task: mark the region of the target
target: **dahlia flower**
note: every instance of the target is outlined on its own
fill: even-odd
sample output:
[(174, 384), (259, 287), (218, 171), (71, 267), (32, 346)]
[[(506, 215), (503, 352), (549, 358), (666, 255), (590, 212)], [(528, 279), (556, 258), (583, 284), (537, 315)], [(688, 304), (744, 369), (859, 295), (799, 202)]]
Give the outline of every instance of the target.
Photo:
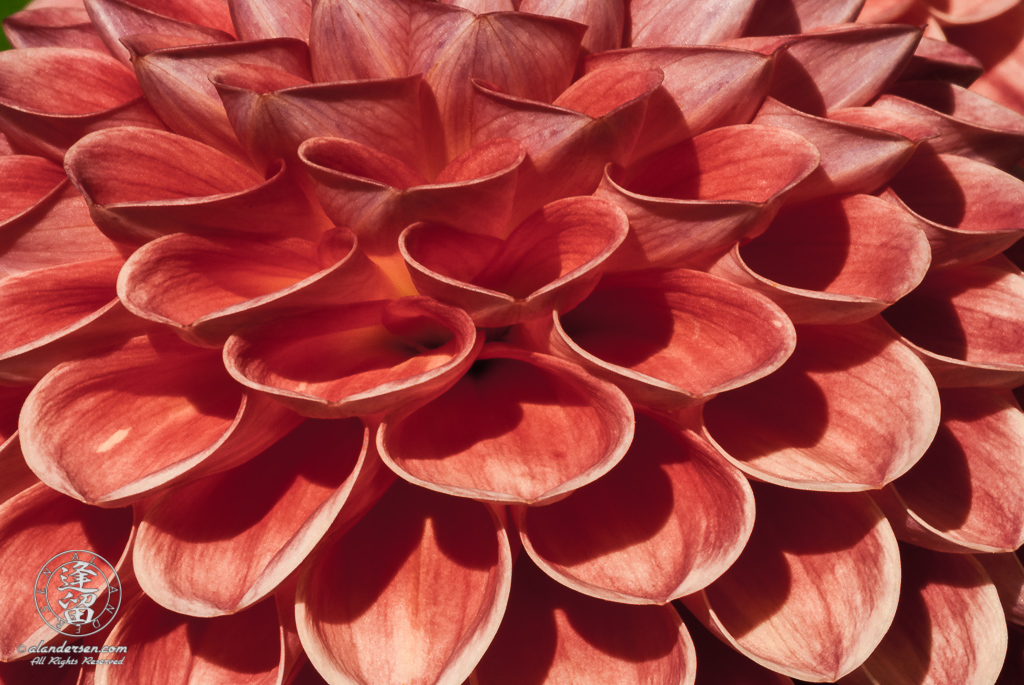
[[(883, 5), (852, 0), (39, 0), (3, 23), (14, 49), (0, 54), (0, 178), (0, 682), (81, 684), (782, 683), (989, 685), (1024, 680), (1024, 418), (1015, 389), (1024, 382), (1024, 184), (1015, 165), (1024, 157), (1024, 115), (979, 93), (1022, 104), (994, 78), (971, 90), (982, 64), (934, 29), (970, 3), (889, 8), (933, 17), (935, 26), (878, 22)], [(1003, 32), (984, 49), (1006, 55), (1020, 52), (1020, 33)], [(1022, 12), (1012, 0), (992, 12)]]

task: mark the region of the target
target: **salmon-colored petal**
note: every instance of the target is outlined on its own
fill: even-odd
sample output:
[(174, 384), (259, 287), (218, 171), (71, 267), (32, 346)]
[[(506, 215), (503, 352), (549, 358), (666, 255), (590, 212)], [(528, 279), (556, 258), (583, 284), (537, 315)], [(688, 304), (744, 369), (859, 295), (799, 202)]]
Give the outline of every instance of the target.
[(20, 49), (35, 47), (52, 47), (73, 46), (95, 50), (106, 54), (107, 49), (92, 23), (83, 5), (78, 7), (48, 7), (26, 10), (14, 14), (2, 20), (4, 32), (13, 47)]
[(308, 41), (309, 37), (313, 0), (293, 0), (283, 4), (278, 0), (229, 0), (232, 21), (240, 41), (288, 37)]
[(576, 366), (556, 358), (497, 344), (484, 348), (474, 365), (451, 389), (420, 408), (403, 408), (385, 418), (378, 435), (378, 446), (385, 463), (410, 482), (448, 494), (498, 502), (536, 504), (553, 501), (605, 474), (618, 463), (628, 448), (633, 434), (633, 409), (624, 395), (614, 386), (591, 377)]
[(738, 558), (754, 524), (753, 494), (742, 473), (721, 461), (702, 439), (669, 423), (645, 414), (637, 414), (636, 435), (623, 461), (605, 476), (573, 493), (570, 497), (545, 507), (517, 507), (516, 520), (524, 547), (539, 566), (556, 580), (581, 593), (611, 601), (640, 604), (663, 603), (693, 593), (711, 583)]
[(648, 271), (605, 278), (585, 301), (567, 313), (556, 314), (550, 344), (555, 353), (583, 366), (590, 372), (619, 386), (634, 402), (663, 409), (676, 409), (698, 402), (713, 394), (749, 383), (776, 370), (792, 352), (797, 340), (792, 325), (779, 309), (751, 291), (700, 272), (681, 270), (666, 272)]
[(750, 540), (738, 561), (707, 589), (682, 601), (708, 627), (744, 655), (769, 668), (806, 681), (833, 681), (855, 669), (868, 657), (882, 639), (895, 614), (900, 590), (900, 550), (886, 519), (866, 494), (809, 493), (782, 489), (769, 485), (754, 485), (758, 513)]
[(983, 74), (984, 69), (980, 61), (968, 51), (943, 39), (934, 38), (925, 34), (917, 47), (914, 54), (906, 68), (900, 76), (900, 81), (911, 81), (923, 79), (949, 82), (965, 88), (969, 86)]
[(121, 616), (107, 638), (106, 646), (127, 646), (123, 663), (96, 666), (95, 685), (186, 685), (202, 683), (206, 685), (277, 685), (282, 681), (279, 672), (281, 650), (280, 625), (274, 601), (269, 599), (235, 615), (211, 618), (190, 617), (168, 611), (143, 594)]
[(146, 594), (165, 607), (187, 615), (210, 616), (234, 613), (259, 601), (271, 592), (312, 552), (339, 516), (351, 519), (362, 514), (389, 479), (374, 478), (382, 466), (370, 446), (372, 436), (357, 419), (342, 421), (308, 420), (255, 458), (232, 470), (176, 488), (157, 499), (144, 515), (134, 548), (134, 563), (139, 582)]
[(5, 179), (4, 187), (0, 189), (0, 227), (38, 205), (57, 190), (66, 177), (62, 169), (55, 164), (43, 158), (25, 155), (0, 156), (0, 173)]
[(794, 323), (830, 324), (861, 321), (876, 315), (915, 288), (924, 277), (930, 263), (929, 246), (916, 218), (905, 210), (869, 195), (854, 195), (821, 200), (784, 208), (764, 233), (742, 247), (738, 246), (711, 269), (712, 273), (758, 291), (778, 304)]
[(750, 385), (725, 393), (703, 406), (707, 432), (730, 461), (756, 478), (802, 489), (838, 491), (876, 489), (905, 473), (924, 454), (939, 425), (939, 399), (935, 384), (923, 363), (892, 334), (877, 327), (873, 321), (839, 326), (797, 327), (797, 350), (780, 370)]
[(277, 404), (258, 396), (247, 396), (222, 368), (218, 351), (192, 347), (171, 336), (153, 334), (132, 339), (118, 351), (80, 361), (68, 362), (54, 369), (36, 385), (23, 408), (19, 426), (22, 445), (29, 466), (51, 487), (87, 502), (109, 506), (134, 500), (183, 478), (193, 478), (230, 468), (254, 456), (294, 427), (300, 419)]
[(670, 606), (633, 606), (609, 602), (581, 595), (556, 583), (538, 570), (525, 555), (521, 555), (515, 567), (514, 581), (507, 611), (497, 635), (470, 680), (483, 685), (534, 685), (542, 683), (661, 683), (667, 685), (694, 685), (696, 666), (693, 644), (675, 609)]
[(978, 562), (969, 555), (945, 554), (902, 544), (900, 551), (903, 568), (903, 578), (898, 609), (892, 626), (879, 646), (864, 663), (861, 672), (876, 682), (897, 685), (944, 685), (948, 684), (979, 685), (995, 683), (1007, 652), (1007, 630), (996, 590)]
[(1012, 0), (945, 0), (932, 6), (931, 11), (935, 17), (945, 24), (976, 24), (993, 18), (1007, 11), (1017, 4)]
[(935, 440), (917, 465), (895, 482), (879, 501), (900, 537), (915, 544), (944, 551), (1013, 551), (1024, 543), (1024, 414), (1008, 393), (978, 388), (946, 389), (941, 392), (942, 422)]
[(699, 666), (695, 685), (794, 685), (793, 681), (786, 676), (768, 669), (753, 661), (745, 658), (738, 658), (736, 651), (705, 628), (687, 611), (680, 611), (685, 626), (693, 640)]
[[(624, 0), (572, 0), (568, 2), (564, 0), (522, 0), (517, 7), (518, 11), (567, 19), (589, 27), (580, 47), (587, 53), (596, 53), (622, 47), (623, 33), (626, 9)], [(474, 10), (479, 13), (484, 10)], [(486, 11), (497, 11), (490, 9)]]
[(1024, 568), (1019, 553), (1007, 552), (1005, 553), (979, 554), (974, 557), (982, 566), (994, 584), (999, 595), (1008, 622), (1020, 626), (1024, 626)]
[(132, 74), (109, 55), (88, 49), (64, 48), (35, 48), (0, 52), (0, 129), (18, 149), (60, 161), (69, 147), (87, 133), (112, 127), (135, 126), (162, 129), (163, 125), (146, 102)]
[(754, 8), (754, 4), (739, 0), (729, 0), (725, 2), (716, 2), (712, 0), (670, 0), (666, 2), (655, 0), (631, 0), (629, 7), (630, 17), (628, 43), (635, 47), (654, 47), (668, 45), (714, 44), (740, 36)]
[(1019, 304), (1024, 294), (1024, 273), (1004, 257), (998, 256), (981, 263), (932, 271), (917, 288), (886, 311), (884, 318), (910, 342), (943, 387), (959, 387), (977, 385), (999, 387), (1013, 387), (1024, 383), (1024, 351), (1019, 343), (1024, 332), (1024, 319)]
[(5, 619), (0, 624), (0, 659), (7, 661), (26, 656), (16, 650), (18, 645), (33, 645), (58, 639), (68, 639), (45, 624), (37, 610), (32, 590), (33, 577), (51, 557), (66, 550), (89, 550), (116, 564), (124, 552), (132, 525), (131, 509), (102, 509), (89, 506), (56, 492), (42, 484), (35, 484), (0, 505), (0, 577), (6, 587), (27, 589), (28, 591), (5, 593)]
[(972, 25), (947, 27), (949, 39), (978, 58), (985, 68), (985, 72), (970, 86), (972, 90), (1016, 111), (1024, 110), (1024, 91), (1021, 87), (1021, 75), (1024, 70), (1024, 52), (1021, 48), (1021, 38), (1024, 33), (1024, 6), (1017, 4), (1002, 14), (987, 21)]
[(337, 418), (375, 414), (437, 394), (455, 382), (471, 364), (483, 342), (465, 312), (422, 297), (385, 301), (373, 301), (329, 309), (316, 309), (290, 319), (285, 327), (279, 319), (229, 337), (223, 353), (228, 371), (240, 382), (310, 417)]
[(767, 0), (756, 4), (756, 10), (749, 22), (745, 32), (748, 35), (767, 36), (807, 32), (814, 29), (852, 22), (861, 10), (864, 0)]
[(480, 503), (441, 496), (397, 481), (376, 506), (336, 543), (326, 548), (300, 579), (296, 615), (301, 642), (315, 667), (333, 681), (369, 685), (385, 682), (425, 682), (458, 684), (468, 677), (493, 638), (504, 613), (512, 577), (512, 558), (507, 535), (495, 512)]
[[(421, 292), (464, 309), (478, 326), (498, 327), (547, 316), (555, 309), (569, 309), (584, 298), (596, 284), (602, 265), (627, 236), (628, 222), (622, 210), (607, 201), (588, 197), (572, 197), (549, 203), (517, 227), (504, 242), (477, 237), (464, 240), (467, 234), (441, 224), (417, 224), (409, 227), (400, 237), (400, 247), (415, 284)], [(486, 245), (485, 253), (471, 263), (453, 245), (459, 242)]]

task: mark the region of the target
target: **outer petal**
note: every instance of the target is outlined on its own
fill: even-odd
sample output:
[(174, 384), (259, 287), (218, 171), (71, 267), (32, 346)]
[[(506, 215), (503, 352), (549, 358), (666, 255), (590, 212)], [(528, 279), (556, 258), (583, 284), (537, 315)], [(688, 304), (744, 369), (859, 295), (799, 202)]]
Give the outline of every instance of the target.
[(254, 456), (297, 424), (298, 418), (277, 404), (245, 395), (221, 367), (219, 353), (189, 346), (169, 336), (150, 335), (132, 339), (120, 350), (90, 359), (66, 363), (51, 371), (34, 389), (21, 413), (20, 434), (27, 462), (45, 483), (84, 501), (109, 506), (133, 500), (183, 478), (192, 478), (232, 467)]
[(606, 473), (618, 463), (628, 448), (633, 434), (633, 409), (619, 389), (584, 373), (579, 367), (555, 358), (496, 344), (485, 348), (475, 364), (449, 391), (419, 408), (404, 408), (386, 417), (378, 434), (378, 447), (386, 464), (410, 482), (448, 494), (498, 502), (536, 504), (553, 501)]
[(859, 666), (884, 636), (896, 611), (900, 585), (899, 547), (886, 520), (866, 494), (804, 493), (764, 485), (755, 487), (758, 513), (751, 539), (737, 562), (718, 580), (701, 593), (684, 599), (685, 604), (703, 623), (745, 655), (768, 668), (808, 681), (834, 681)]
[(240, 40), (251, 40), (287, 37), (308, 41), (309, 37), (313, 0), (294, 0), (288, 3), (282, 12), (281, 3), (271, 0), (229, 0), (232, 21)]
[(704, 588), (724, 572), (739, 556), (754, 524), (753, 493), (742, 474), (717, 458), (712, 448), (694, 434), (682, 432), (669, 422), (639, 413), (634, 440), (624, 460), (605, 476), (573, 493), (570, 497), (544, 507), (517, 507), (516, 519), (522, 542), (532, 559), (549, 575), (570, 588), (606, 600), (638, 604), (661, 604)]
[(304, 648), (315, 666), (335, 683), (370, 685), (385, 682), (459, 684), (469, 675), (497, 631), (508, 597), (512, 572), (511, 552), (506, 532), (493, 511), (479, 503), (440, 496), (397, 481), (378, 504), (339, 541), (325, 550), (300, 578), (296, 611), (299, 631)]
[(625, 15), (625, 4), (624, 0), (529, 0), (522, 0), (518, 5), (518, 11), (567, 19), (589, 27), (583, 39), (581, 48), (588, 53), (596, 53), (619, 48), (622, 44)]
[(78, 7), (49, 7), (27, 10), (11, 15), (3, 20), (3, 31), (13, 47), (20, 49), (35, 47), (52, 47), (73, 46), (95, 50), (102, 53), (107, 53), (107, 49), (91, 21), (83, 5)]
[(719, 396), (704, 406), (705, 429), (729, 460), (756, 478), (803, 489), (844, 491), (878, 488), (906, 472), (923, 455), (936, 432), (939, 421), (939, 399), (935, 384), (924, 365), (889, 332), (869, 323), (797, 328), (797, 349), (782, 369), (752, 384)]
[(631, 0), (629, 7), (630, 14), (629, 43), (635, 47), (652, 47), (666, 45), (713, 44), (741, 36), (755, 4), (739, 0), (729, 0), (723, 3), (712, 0), (670, 0), (666, 2), (655, 0)]
[(676, 611), (671, 606), (631, 606), (607, 602), (578, 594), (552, 581), (522, 555), (516, 565), (513, 590), (507, 611), (497, 635), (470, 680), (483, 685), (599, 685), (610, 682), (626, 684), (657, 683), (668, 685), (693, 685), (696, 667), (693, 644)]

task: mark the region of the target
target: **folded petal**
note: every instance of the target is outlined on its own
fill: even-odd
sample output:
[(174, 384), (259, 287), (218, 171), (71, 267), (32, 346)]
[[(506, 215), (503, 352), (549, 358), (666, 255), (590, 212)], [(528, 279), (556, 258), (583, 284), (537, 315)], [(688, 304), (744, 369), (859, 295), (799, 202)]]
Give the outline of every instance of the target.
[(771, 303), (749, 290), (697, 271), (680, 270), (665, 272), (649, 271), (606, 277), (586, 300), (570, 311), (556, 315), (550, 346), (556, 353), (586, 368), (591, 373), (618, 385), (634, 402), (663, 409), (675, 409), (698, 402), (710, 395), (754, 381), (775, 371), (790, 355), (797, 341), (791, 322)]
[(854, 195), (821, 200), (784, 208), (764, 233), (745, 245), (738, 246), (711, 269), (712, 273), (759, 292), (778, 304), (794, 323), (832, 324), (861, 321), (876, 315), (915, 288), (924, 277), (930, 263), (929, 246), (916, 218), (905, 210), (869, 195)]
[(924, 454), (939, 425), (939, 399), (935, 384), (923, 363), (893, 335), (870, 322), (837, 326), (798, 326), (796, 351), (778, 371), (750, 385), (720, 395), (703, 406), (706, 432), (729, 460), (758, 479), (803, 489), (839, 491), (876, 489), (903, 474)]
[(308, 41), (309, 37), (312, 11), (312, 0), (292, 0), (284, 4), (278, 0), (229, 0), (232, 22), (237, 32), (240, 41), (288, 37)]
[(634, 604), (663, 604), (701, 589), (717, 578), (738, 558), (754, 524), (753, 495), (742, 473), (718, 459), (712, 448), (696, 435), (682, 431), (669, 421), (638, 413), (634, 440), (623, 461), (602, 478), (577, 490), (567, 498), (544, 507), (516, 507), (516, 521), (525, 550), (543, 571), (570, 588), (597, 598)]
[(80, 361), (67, 362), (52, 371), (36, 385), (23, 408), (19, 426), (22, 445), (28, 464), (49, 486), (86, 502), (110, 506), (134, 500), (184, 478), (194, 478), (230, 468), (258, 454), (297, 424), (300, 419), (277, 404), (258, 396), (247, 396), (222, 368), (219, 352), (186, 345), (170, 335), (153, 334), (132, 339), (118, 351)]
[(693, 644), (675, 609), (670, 606), (633, 606), (609, 602), (581, 595), (556, 583), (538, 570), (525, 555), (521, 555), (515, 567), (514, 582), (507, 611), (496, 636), (470, 680), (483, 685), (519, 685), (539, 683), (601, 682), (632, 683), (650, 682), (668, 685), (694, 685), (696, 666)]
[(635, 47), (653, 47), (666, 45), (713, 44), (740, 36), (754, 8), (754, 4), (740, 0), (729, 0), (725, 2), (710, 0), (670, 0), (666, 2), (655, 0), (631, 0), (629, 7), (630, 17), (628, 43)]
[(327, 309), (315, 309), (290, 319), (287, 326), (273, 320), (230, 337), (224, 349), (224, 361), (229, 372), (239, 382), (273, 398), (303, 415), (321, 418), (342, 418), (375, 414), (437, 394), (455, 382), (471, 364), (483, 342), (466, 313), (424, 297), (380, 300)]
[(73, 46), (90, 49), (106, 54), (107, 50), (84, 7), (47, 7), (26, 10), (11, 15), (3, 20), (4, 32), (13, 47), (20, 49), (36, 47), (52, 47)]
[(744, 655), (769, 668), (802, 680), (833, 681), (855, 669), (868, 657), (882, 639), (896, 612), (900, 588), (900, 552), (895, 538), (885, 518), (866, 494), (809, 493), (782, 489), (769, 485), (754, 485), (758, 513), (750, 540), (738, 561), (706, 590), (682, 600), (702, 623)]
[(403, 478), (415, 484), (452, 495), (508, 503), (539, 504), (555, 500), (608, 472), (625, 454), (633, 435), (633, 409), (624, 395), (614, 386), (589, 376), (577, 366), (549, 356), (497, 344), (485, 348), (469, 371), (448, 391), (419, 408), (404, 408), (386, 417), (377, 436), (382, 459)]
[(573, 0), (569, 2), (562, 0), (522, 0), (518, 5), (518, 11), (567, 19), (588, 27), (581, 46), (586, 53), (596, 53), (622, 47), (623, 32), (625, 16), (625, 0)]
[(315, 668), (335, 682), (370, 684), (386, 682), (460, 683), (468, 677), (493, 638), (504, 613), (512, 577), (512, 558), (506, 531), (495, 512), (481, 503), (441, 496), (397, 480), (376, 506), (336, 543), (326, 548), (300, 577), (296, 615), (301, 641)]

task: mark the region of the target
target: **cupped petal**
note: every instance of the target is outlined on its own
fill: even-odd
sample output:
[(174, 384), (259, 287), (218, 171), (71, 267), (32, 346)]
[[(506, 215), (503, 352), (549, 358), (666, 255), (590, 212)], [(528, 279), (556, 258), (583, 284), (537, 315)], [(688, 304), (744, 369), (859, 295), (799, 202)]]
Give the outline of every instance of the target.
[(66, 550), (89, 550), (118, 566), (128, 542), (132, 526), (132, 513), (130, 509), (102, 509), (89, 506), (61, 494), (40, 483), (26, 489), (0, 505), (0, 579), (8, 588), (25, 588), (20, 592), (5, 593), (5, 620), (0, 623), (0, 660), (9, 661), (26, 656), (17, 647), (68, 638), (46, 625), (37, 610), (29, 579), (31, 573), (37, 573), (51, 557)]
[(294, 0), (283, 6), (279, 0), (228, 0), (231, 13), (231, 20), (241, 41), (277, 38), (294, 38), (305, 41), (309, 39), (313, 0)]
[(537, 685), (544, 683), (598, 684), (603, 683), (661, 683), (665, 685), (694, 685), (696, 662), (693, 644), (677, 612), (670, 606), (633, 606), (609, 602), (581, 595), (553, 581), (535, 567), (525, 555), (521, 555), (515, 567), (514, 580), (508, 608), (497, 635), (469, 681), (485, 685)]
[(915, 288), (925, 276), (930, 263), (929, 246), (916, 218), (905, 210), (872, 196), (852, 195), (830, 198), (784, 208), (765, 232), (747, 244), (739, 246), (712, 267), (711, 273), (758, 291), (779, 305), (795, 324), (831, 324), (863, 321), (878, 314)]
[(814, 490), (843, 491), (876, 489), (905, 473), (923, 456), (939, 425), (939, 397), (934, 381), (924, 364), (890, 331), (884, 330), (873, 321), (837, 326), (798, 326), (796, 351), (778, 371), (752, 384), (718, 396), (702, 407), (706, 433), (727, 459), (755, 478), (795, 488)]
[(219, 352), (186, 345), (169, 334), (153, 334), (134, 338), (112, 353), (59, 365), (39, 382), (27, 399), (20, 418), (19, 430), (26, 461), (41, 479), (55, 489), (92, 504), (111, 506), (136, 500), (171, 483), (227, 469), (253, 457), (297, 425), (299, 417), (259, 395), (247, 396), (222, 368)]
[(163, 129), (163, 125), (146, 102), (132, 74), (109, 55), (88, 49), (66, 48), (36, 48), (0, 52), (0, 129), (16, 147), (60, 162), (69, 147), (89, 132), (115, 127), (134, 126)]
[(597, 53), (622, 47), (623, 33), (626, 10), (624, 0), (572, 0), (568, 2), (564, 0), (523, 0), (517, 3), (517, 11), (566, 19), (588, 27), (580, 46), (585, 53)]
[(152, 241), (135, 252), (120, 272), (117, 291), (124, 305), (137, 316), (174, 327), (186, 339), (197, 344), (218, 345), (242, 326), (256, 325), (315, 306), (326, 307), (357, 301), (381, 299), (393, 294), (393, 288), (377, 267), (359, 250), (355, 237), (344, 228), (327, 232), (318, 244), (299, 239), (272, 241), (228, 237), (210, 239), (178, 233)]
[(869, 656), (882, 639), (895, 616), (900, 589), (900, 550), (888, 522), (868, 496), (862, 493), (815, 493), (786, 490), (769, 485), (754, 485), (757, 515), (752, 536), (739, 560), (706, 590), (682, 600), (702, 623), (744, 655), (768, 668), (803, 680), (832, 682), (856, 668)]
[(930, 153), (921, 149), (890, 182), (885, 198), (904, 205), (922, 219), (922, 226), (930, 241), (933, 266), (961, 265), (984, 260), (1003, 251), (1024, 235), (1024, 182), (987, 164), (955, 155)]
[(998, 593), (1008, 622), (1020, 626), (1024, 626), (1024, 564), (1022, 564), (1020, 553), (1008, 552), (1004, 553), (979, 554), (974, 557), (982, 566), (995, 586)]
[(408, 682), (456, 685), (468, 677), (490, 643), (504, 614), (512, 578), (512, 557), (507, 534), (495, 511), (480, 503), (443, 496), (397, 481), (377, 504), (342, 538), (324, 550), (300, 577), (296, 609), (297, 624), (302, 643), (314, 666), (334, 683), (370, 685), (385, 682)]
[(630, 18), (627, 41), (632, 47), (655, 47), (659, 46), (713, 44), (741, 36), (749, 18), (753, 12), (754, 4), (743, 0), (670, 0), (666, 2), (657, 0), (631, 0), (629, 7)]
[(279, 673), (281, 650), (281, 623), (273, 600), (269, 599), (246, 610), (229, 616), (202, 618), (186, 616), (165, 609), (145, 595), (141, 595), (121, 616), (108, 636), (106, 646), (128, 648), (123, 663), (98, 665), (96, 669), (95, 685), (188, 685), (201, 683), (205, 685), (279, 685), (283, 676)]
[(678, 270), (665, 272), (650, 271), (606, 277), (582, 303), (568, 312), (556, 313), (550, 342), (551, 350), (620, 387), (633, 402), (666, 410), (677, 409), (701, 401), (711, 395), (749, 383), (776, 370), (791, 354), (797, 341), (794, 329), (783, 313), (766, 299), (744, 288), (697, 271)]
[(468, 372), (444, 394), (417, 408), (403, 408), (386, 417), (378, 433), (378, 447), (386, 464), (413, 484), (456, 496), (508, 503), (539, 504), (554, 501), (607, 473), (625, 455), (633, 435), (633, 408), (619, 389), (592, 377), (575, 365), (553, 357), (497, 344), (486, 346)]
[(1020, 305), (1024, 292), (1024, 273), (1004, 257), (998, 256), (981, 263), (931, 271), (916, 289), (885, 311), (884, 318), (906, 339), (932, 372), (941, 387), (983, 386), (998, 387), (1013, 387), (1024, 383), (1024, 351), (1020, 344), (1024, 331), (1024, 313)]
[(516, 521), (525, 550), (543, 571), (571, 589), (602, 599), (633, 604), (662, 604), (704, 588), (722, 574), (739, 556), (754, 524), (754, 496), (742, 473), (718, 458), (713, 449), (697, 435), (682, 431), (670, 421), (638, 413), (635, 437), (624, 459), (604, 477), (579, 489), (565, 499), (543, 507), (516, 507)]
[(815, 146), (821, 155), (820, 165), (813, 175), (787, 198), (788, 203), (827, 195), (853, 193), (870, 193), (878, 189), (902, 167), (914, 152), (916, 144), (901, 135), (890, 132), (813, 116), (791, 108), (769, 97), (752, 123), (787, 129), (799, 134)]
[(175, 612), (195, 616), (211, 616), (236, 613), (263, 599), (283, 582), (311, 553), (333, 526), (363, 514), (391, 479), (378, 477), (377, 470), (384, 470), (372, 449), (372, 435), (356, 418), (342, 421), (309, 420), (256, 457), (230, 471), (174, 488), (153, 502), (141, 522), (134, 547), (134, 564), (140, 585), (149, 597)]
[[(442, 224), (414, 224), (401, 233), (399, 245), (414, 282), (420, 292), (464, 309), (478, 326), (499, 327), (548, 316), (556, 309), (569, 309), (584, 298), (596, 285), (602, 265), (623, 242), (629, 229), (628, 221), (622, 210), (607, 201), (589, 197), (572, 197), (549, 203), (516, 227), (505, 241), (466, 233)], [(466, 255), (475, 247), (481, 248), (474, 259)]]
[(756, 9), (746, 28), (746, 35), (767, 36), (804, 33), (815, 29), (852, 22), (861, 11), (864, 0), (762, 0), (756, 3)]
[(102, 53), (107, 53), (107, 49), (83, 6), (77, 7), (47, 7), (30, 9), (13, 14), (3, 20), (3, 30), (12, 46), (19, 49), (38, 47), (55, 47), (72, 46), (95, 50)]
[(868, 682), (898, 685), (943, 685), (947, 684), (986, 685), (996, 682), (1007, 651), (1007, 631), (997, 592), (979, 563), (969, 555), (940, 553), (902, 544), (899, 550), (904, 571), (898, 610), (890, 630), (856, 675), (869, 678)]
[(980, 23), (996, 17), (1014, 7), (1016, 3), (1012, 0), (946, 0), (930, 6), (930, 12), (945, 25), (968, 25)]
[(133, 128), (124, 128), (95, 133), (80, 141), (69, 153), (66, 160), (68, 174), (89, 204), (92, 218), (104, 233), (119, 242), (138, 245), (167, 234), (179, 232), (209, 234), (273, 234), (278, 237), (314, 237), (330, 225), (327, 218), (309, 202), (281, 164), (272, 170), (267, 180), (223, 153), (202, 143), (172, 133)]
[(466, 313), (423, 297), (385, 301), (372, 301), (328, 309), (315, 309), (289, 319), (286, 327), (277, 319), (229, 337), (224, 349), (224, 362), (231, 375), (242, 384), (270, 396), (303, 415), (320, 418), (342, 418), (382, 413), (400, 405), (415, 402), (443, 391), (458, 379), (474, 360), (483, 342)]
[(736, 651), (705, 628), (687, 611), (680, 611), (681, 616), (694, 644), (699, 668), (695, 685), (794, 685), (793, 681), (786, 676), (768, 669), (753, 661), (745, 658), (737, 658)]

